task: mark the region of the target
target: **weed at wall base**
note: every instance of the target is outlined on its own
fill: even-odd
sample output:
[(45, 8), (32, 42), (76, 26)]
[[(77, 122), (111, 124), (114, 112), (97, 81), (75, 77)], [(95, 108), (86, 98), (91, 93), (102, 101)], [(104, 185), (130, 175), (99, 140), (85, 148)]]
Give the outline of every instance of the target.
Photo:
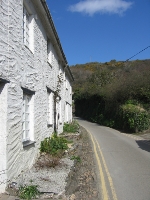
[(25, 186), (20, 186), (18, 192), (18, 194), (19, 198), (24, 199), (31, 200), (33, 198), (37, 198), (37, 196), (41, 193), (39, 192), (37, 187), (39, 186), (35, 185), (23, 185)]
[(76, 122), (78, 121), (74, 121), (71, 123), (64, 123), (63, 130), (63, 132), (72, 133), (74, 133), (78, 131), (79, 127), (78, 123)]

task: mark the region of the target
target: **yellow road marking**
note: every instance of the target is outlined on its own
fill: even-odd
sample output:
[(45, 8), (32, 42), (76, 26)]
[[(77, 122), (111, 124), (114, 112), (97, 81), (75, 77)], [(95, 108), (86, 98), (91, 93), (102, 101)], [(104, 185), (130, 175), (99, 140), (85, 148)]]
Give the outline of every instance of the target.
[(110, 187), (112, 192), (113, 200), (117, 200), (117, 197), (114, 186), (113, 187), (113, 182), (107, 167), (104, 157), (100, 148), (100, 146), (96, 140), (95, 140), (99, 150), (103, 163), (107, 176), (109, 181)]
[(98, 158), (98, 153), (97, 152), (95, 143), (93, 137), (89, 131), (89, 133), (93, 144), (94, 150), (98, 164), (99, 169), (100, 173), (100, 178), (102, 186), (103, 200), (108, 200), (108, 196), (106, 187), (105, 182), (104, 176), (102, 168), (99, 157)]
[(117, 197), (114, 186), (113, 187), (113, 182), (107, 167), (103, 154), (100, 148), (100, 146), (96, 140), (88, 130), (89, 133), (93, 144), (94, 150), (98, 164), (99, 169), (100, 173), (100, 179), (102, 184), (103, 200), (108, 200), (108, 198), (109, 200), (108, 195), (105, 182), (104, 174), (103, 172), (101, 163), (96, 149), (96, 144), (97, 146), (101, 156), (105, 171), (106, 171), (106, 174), (110, 185), (111, 193), (112, 191), (113, 200), (117, 200)]

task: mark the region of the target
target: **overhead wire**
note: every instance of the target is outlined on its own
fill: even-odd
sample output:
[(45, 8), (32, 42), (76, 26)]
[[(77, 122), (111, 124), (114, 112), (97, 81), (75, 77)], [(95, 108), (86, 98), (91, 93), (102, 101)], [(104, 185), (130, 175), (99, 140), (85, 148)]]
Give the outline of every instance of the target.
[(145, 48), (134, 55), (126, 60), (127, 61), (123, 61), (125, 62), (129, 61), (131, 59), (142, 52), (149, 48), (150, 46), (149, 46)]

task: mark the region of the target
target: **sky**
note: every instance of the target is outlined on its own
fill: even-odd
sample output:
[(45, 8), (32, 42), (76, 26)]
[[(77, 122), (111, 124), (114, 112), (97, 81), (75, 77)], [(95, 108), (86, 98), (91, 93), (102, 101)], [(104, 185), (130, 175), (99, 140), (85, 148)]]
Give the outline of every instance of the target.
[(137, 60), (150, 59), (150, 0), (46, 0), (55, 25), (56, 30), (58, 34), (61, 44), (69, 65), (84, 64), (90, 62), (102, 62), (100, 63), (108, 62), (115, 59), (117, 61), (124, 61), (134, 56), (131, 60)]

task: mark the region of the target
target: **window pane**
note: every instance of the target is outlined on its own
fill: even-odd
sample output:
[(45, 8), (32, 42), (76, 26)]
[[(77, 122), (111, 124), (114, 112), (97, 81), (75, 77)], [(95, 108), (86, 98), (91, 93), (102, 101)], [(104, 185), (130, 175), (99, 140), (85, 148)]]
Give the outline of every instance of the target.
[(23, 138), (23, 141), (29, 140), (30, 138), (30, 104), (31, 96), (29, 95), (24, 94), (23, 97), (23, 105), (22, 103), (23, 107), (22, 120)]
[(25, 29), (26, 25), (26, 13), (25, 15), (26, 12), (24, 7), (23, 10), (23, 41), (25, 44), (25, 33), (26, 27)]
[(29, 131), (29, 122), (26, 122), (25, 125), (25, 130), (28, 131)]
[(27, 140), (26, 139), (25, 129), (24, 131), (23, 129), (23, 141)]
[(29, 137), (29, 130), (26, 130), (26, 140), (27, 140), (31, 139)]
[(23, 40), (26, 46), (27, 45), (29, 48), (29, 43), (30, 31), (29, 33), (30, 27), (29, 28), (30, 22), (30, 16), (26, 9), (24, 7), (23, 12)]
[(47, 119), (49, 124), (52, 124), (53, 110), (53, 93), (51, 92), (50, 94), (48, 91), (47, 95), (48, 93), (48, 103), (47, 114), (47, 118), (49, 119)]
[(23, 122), (22, 125), (23, 131), (25, 131), (25, 122)]
[(29, 104), (26, 104), (25, 107), (25, 112), (28, 113), (29, 111)]
[(25, 113), (25, 121), (29, 121), (29, 113)]

